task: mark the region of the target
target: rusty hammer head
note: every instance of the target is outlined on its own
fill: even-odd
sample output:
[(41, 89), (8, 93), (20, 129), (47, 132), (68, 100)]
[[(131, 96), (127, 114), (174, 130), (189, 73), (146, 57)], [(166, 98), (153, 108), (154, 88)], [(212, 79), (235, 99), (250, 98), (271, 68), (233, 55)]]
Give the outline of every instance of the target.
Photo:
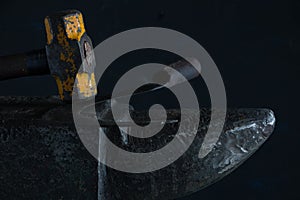
[(95, 80), (94, 69), (96, 65), (92, 42), (85, 30), (82, 14), (76, 10), (68, 10), (45, 18), (45, 23), (47, 38), (46, 53), (50, 72), (57, 82), (60, 98), (65, 101), (69, 101), (75, 96), (81, 99), (85, 99), (93, 97), (97, 94), (97, 86)]

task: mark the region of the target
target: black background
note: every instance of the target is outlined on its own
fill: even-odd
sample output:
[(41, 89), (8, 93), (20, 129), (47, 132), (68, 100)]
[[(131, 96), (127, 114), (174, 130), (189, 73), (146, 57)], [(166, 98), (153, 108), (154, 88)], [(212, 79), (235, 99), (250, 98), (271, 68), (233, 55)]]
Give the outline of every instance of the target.
[[(13, 0), (1, 2), (0, 23), (0, 55), (4, 55), (43, 48), (46, 41), (43, 22), (45, 16), (56, 11), (73, 8), (83, 11), (87, 30), (95, 45), (115, 34), (125, 30), (139, 27), (152, 26), (170, 28), (188, 35), (200, 43), (209, 53), (217, 65), (222, 75), (226, 88), (229, 107), (263, 107), (270, 108), (274, 111), (277, 118), (277, 126), (274, 133), (261, 149), (244, 164), (234, 172), (217, 183), (182, 200), (203, 199), (208, 199), (212, 200), (221, 198), (254, 200), (277, 199), (300, 199), (300, 195), (298, 191), (300, 169), (297, 165), (299, 158), (297, 144), (300, 139), (299, 135), (292, 131), (290, 125), (292, 116), (288, 110), (294, 108), (290, 101), (290, 93), (297, 94), (299, 90), (291, 90), (288, 84), (296, 82), (296, 77), (299, 73), (299, 62), (298, 57), (300, 49), (300, 18), (298, 13), (300, 8), (300, 1), (248, 0), (234, 0), (223, 1), (219, 0), (100, 0), (72, 0), (20, 1)], [(57, 93), (55, 82), (50, 76), (37, 77), (6, 81), (0, 83), (0, 95), (49, 95)], [(144, 56), (139, 56), (138, 60), (142, 60), (146, 63), (152, 59), (160, 60), (161, 56), (146, 52)], [(122, 61), (124, 65), (135, 63), (134, 55)], [(290, 73), (289, 69), (295, 69), (295, 73)]]

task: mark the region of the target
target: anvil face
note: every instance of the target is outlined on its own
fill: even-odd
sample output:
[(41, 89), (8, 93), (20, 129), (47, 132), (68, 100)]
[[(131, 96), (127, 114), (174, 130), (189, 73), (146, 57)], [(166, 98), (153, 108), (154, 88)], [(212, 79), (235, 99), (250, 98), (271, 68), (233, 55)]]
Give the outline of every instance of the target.
[[(223, 131), (218, 141), (211, 152), (204, 158), (198, 155), (205, 136), (211, 113), (209, 109), (201, 109), (200, 122), (195, 140), (186, 152), (176, 161), (167, 167), (150, 173), (136, 174), (121, 172), (98, 163), (87, 151), (78, 137), (73, 121), (71, 106), (61, 103), (58, 98), (39, 98), (21, 97), (11, 98), (0, 98), (0, 122), (1, 126), (0, 133), (0, 199), (9, 199), (23, 198), (30, 199), (99, 199), (103, 200), (126, 199), (134, 200), (147, 199), (174, 199), (197, 191), (217, 181), (231, 172), (251, 156), (267, 139), (271, 134), (274, 128), (275, 120), (273, 112), (266, 109), (229, 109)], [(166, 124), (162, 133), (152, 138), (151, 146), (146, 140), (129, 137), (125, 139), (121, 129), (110, 122), (109, 116), (103, 114), (96, 106), (97, 114), (100, 123), (108, 122), (103, 129), (105, 133), (116, 145), (127, 150), (141, 152), (160, 148), (176, 136), (171, 132), (177, 128), (180, 118), (180, 112), (176, 110), (168, 110), (171, 120)], [(148, 118), (148, 112), (135, 112), (136, 121), (145, 122)], [(181, 114), (188, 115), (193, 120), (194, 110), (183, 110)], [(181, 134), (182, 139), (189, 136), (190, 127), (185, 127), (185, 134)]]

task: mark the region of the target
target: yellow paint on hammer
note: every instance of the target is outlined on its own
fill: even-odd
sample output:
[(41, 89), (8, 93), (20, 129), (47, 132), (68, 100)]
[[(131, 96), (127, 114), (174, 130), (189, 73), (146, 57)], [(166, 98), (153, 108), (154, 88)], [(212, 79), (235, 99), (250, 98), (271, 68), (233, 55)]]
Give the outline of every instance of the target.
[(58, 76), (54, 76), (55, 79), (57, 84), (59, 95), (62, 101), (63, 100), (64, 100), (63, 86), (62, 82)]
[(82, 72), (83, 73), (78, 73), (76, 77), (77, 79), (77, 84), (78, 94), (80, 98), (86, 98), (94, 96), (97, 94), (97, 88), (95, 83), (95, 76), (93, 72), (90, 76), (88, 73)]
[(50, 26), (50, 22), (48, 21), (51, 20), (47, 17), (46, 17), (44, 22), (45, 24), (46, 31), (47, 37), (47, 44), (50, 45), (52, 43), (53, 39), (53, 32)]
[(85, 33), (85, 29), (84, 25), (83, 18), (82, 14), (75, 13), (77, 14), (74, 14), (64, 17), (64, 20), (66, 32), (69, 39), (73, 39), (79, 41), (84, 33)]

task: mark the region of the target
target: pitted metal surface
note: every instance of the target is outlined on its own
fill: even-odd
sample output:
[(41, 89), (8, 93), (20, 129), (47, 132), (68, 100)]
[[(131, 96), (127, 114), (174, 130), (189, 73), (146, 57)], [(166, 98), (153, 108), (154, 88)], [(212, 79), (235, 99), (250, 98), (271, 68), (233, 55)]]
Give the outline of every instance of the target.
[[(196, 138), (187, 152), (178, 160), (166, 168), (146, 174), (131, 174), (117, 171), (99, 164), (87, 151), (77, 135), (73, 122), (71, 110), (71, 105), (62, 103), (58, 97), (39, 98), (33, 97), (0, 97), (0, 199), (99, 199), (103, 200), (126, 199), (172, 199), (183, 196), (201, 189), (215, 182), (233, 171), (258, 149), (272, 133), (275, 123), (274, 113), (267, 109), (229, 109), (224, 129), (217, 143), (209, 154), (203, 158), (198, 154), (205, 135), (210, 118), (210, 109), (201, 109), (200, 124)], [(177, 128), (180, 121), (178, 110), (168, 110), (169, 120), (162, 131), (164, 134), (158, 134), (152, 138), (150, 142), (143, 139), (129, 137), (125, 134), (124, 129), (116, 127), (111, 121), (109, 114), (103, 105), (96, 108), (99, 121), (108, 122), (104, 129), (109, 138), (117, 145), (129, 151), (142, 152), (160, 148), (175, 137), (180, 137), (184, 143), (185, 137), (189, 137), (190, 127), (186, 127), (186, 131), (176, 135), (172, 133)], [(147, 112), (134, 112), (133, 117), (136, 121), (145, 122), (149, 119)], [(183, 110), (182, 114), (189, 115), (190, 120), (193, 120), (193, 110)]]

